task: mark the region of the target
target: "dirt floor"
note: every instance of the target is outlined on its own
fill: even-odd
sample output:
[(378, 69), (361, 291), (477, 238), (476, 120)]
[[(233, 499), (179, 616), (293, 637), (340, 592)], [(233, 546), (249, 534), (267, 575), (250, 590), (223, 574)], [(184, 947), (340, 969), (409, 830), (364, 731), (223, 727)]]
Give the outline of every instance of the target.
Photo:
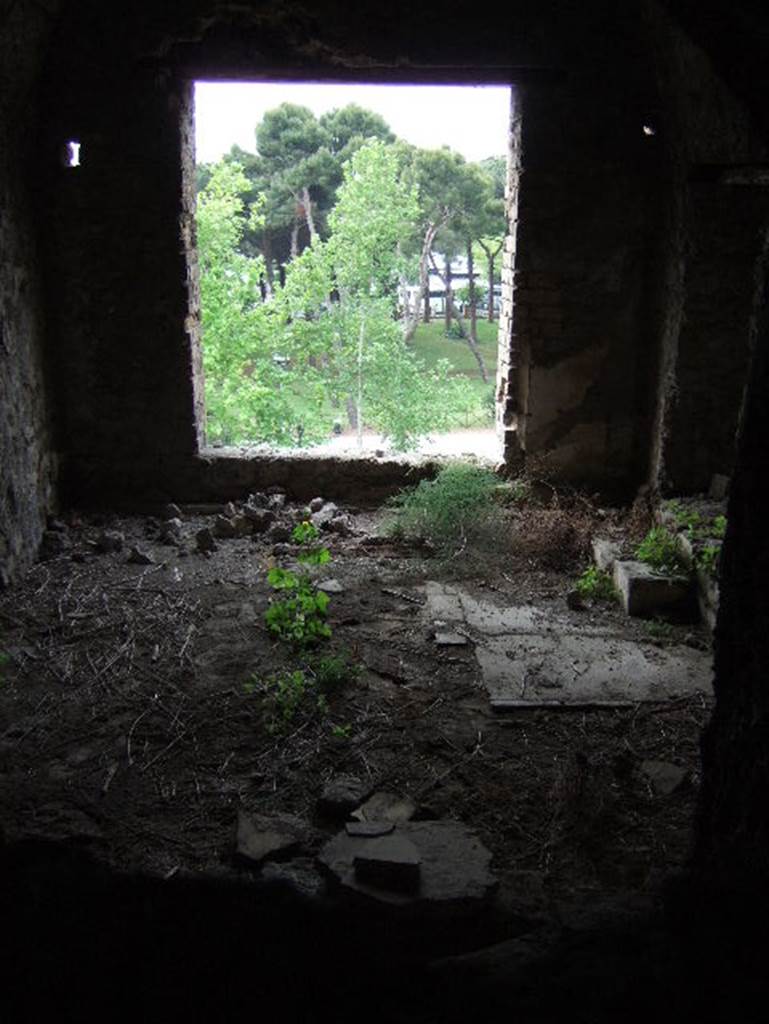
[[(421, 612), (425, 580), (461, 578), (464, 588), (502, 604), (526, 604), (605, 622), (648, 643), (706, 646), (710, 637), (698, 626), (654, 626), (626, 618), (611, 604), (568, 612), (565, 598), (588, 558), (589, 537), (598, 530), (633, 540), (646, 529), (645, 511), (602, 510), (583, 498), (544, 491), (506, 512), (505, 534), (484, 551), (468, 551), (445, 564), (428, 547), (387, 538), (387, 512), (344, 509), (341, 529), (322, 533), (332, 561), (316, 570), (320, 579), (336, 579), (343, 589), (330, 595), (328, 621), (333, 634), (323, 650), (345, 651), (361, 671), (331, 692), (325, 712), (308, 699), (284, 719), (264, 695), (263, 680), (311, 664), (307, 657), (269, 634), (263, 617), (273, 592), (266, 579), (271, 565), (295, 566), (296, 549), (265, 533), (217, 540), (214, 552), (200, 553), (195, 534), (216, 519), (187, 508), (171, 537), (161, 518), (69, 514), (48, 533), (47, 557), (0, 599), (0, 647), (6, 654), (0, 686), (0, 803), (5, 840), (49, 839), (87, 850), (105, 864), (162, 878), (195, 877), (232, 870), (237, 813), (290, 812), (315, 823), (320, 841), (340, 828), (317, 813), (323, 787), (339, 775), (355, 775), (369, 790), (386, 790), (411, 799), (418, 819), (454, 819), (472, 828), (493, 854), (492, 867), (499, 879), (498, 906), (514, 917), (572, 923), (605, 907), (644, 912), (657, 906), (661, 884), (687, 859), (699, 778), (698, 741), (710, 709), (703, 697), (609, 709), (527, 709), (495, 716), (483, 689), (472, 645), (439, 647)], [(686, 770), (683, 783), (667, 795), (657, 791), (641, 766), (646, 761), (669, 762)], [(308, 513), (287, 501), (272, 524), (291, 526)], [(284, 498), (270, 494), (259, 500), (280, 506)]]

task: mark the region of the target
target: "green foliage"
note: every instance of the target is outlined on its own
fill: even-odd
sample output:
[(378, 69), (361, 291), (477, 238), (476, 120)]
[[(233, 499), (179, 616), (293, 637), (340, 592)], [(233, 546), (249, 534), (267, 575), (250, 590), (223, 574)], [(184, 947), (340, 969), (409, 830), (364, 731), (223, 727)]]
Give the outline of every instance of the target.
[(675, 537), (666, 529), (658, 526), (651, 529), (635, 551), (636, 558), (658, 571), (673, 573), (685, 571), (687, 567), (680, 554)]
[(670, 623), (660, 619), (653, 619), (643, 623), (643, 628), (650, 638), (657, 641), (671, 641), (675, 635), (675, 631), (674, 626)]
[(611, 576), (606, 572), (598, 569), (594, 564), (584, 570), (577, 582), (575, 588), (582, 597), (593, 600), (606, 601), (614, 600), (616, 593)]
[(349, 652), (344, 651), (336, 654), (331, 654), (314, 659), (310, 664), (310, 668), (319, 687), (326, 694), (330, 694), (340, 689), (345, 685), (357, 679), (361, 670), (360, 666), (350, 658)]
[(665, 503), (665, 508), (673, 517), (677, 527), (692, 532), (700, 525), (702, 518), (700, 514), (697, 510), (685, 507), (679, 500), (671, 499)]
[(257, 694), (261, 697), (265, 718), (267, 731), (273, 734), (286, 732), (293, 725), (299, 714), (308, 715), (315, 713), (325, 714), (329, 708), (324, 695), (318, 692), (314, 681), (302, 668), (296, 670), (273, 674), (264, 678), (254, 676), (244, 684), (244, 691), (249, 694)]
[(337, 724), (333, 725), (331, 730), (333, 738), (340, 740), (349, 740), (351, 737), (352, 727), (352, 723), (347, 723), (343, 724)]
[(701, 569), (710, 575), (715, 576), (717, 572), (718, 564), (720, 553), (720, 545), (712, 544), (707, 544), (697, 552), (695, 559), (697, 567)]
[(723, 515), (717, 515), (714, 519), (711, 525), (710, 532), (711, 536), (717, 539), (722, 539), (726, 536), (727, 518)]
[[(331, 637), (331, 628), (325, 620), (330, 598), (325, 592), (317, 590), (308, 572), (297, 573), (280, 567), (273, 567), (268, 572), (267, 577), (269, 585), (276, 591), (288, 592), (286, 597), (272, 600), (265, 614), (266, 627), (280, 639), (300, 648), (310, 646)], [(299, 561), (308, 565), (319, 566), (330, 562), (330, 553), (326, 547), (314, 547), (301, 552), (298, 557)], [(318, 529), (310, 521), (303, 521), (294, 527), (292, 538), (297, 544), (306, 545), (319, 537)]]
[(407, 489), (395, 497), (391, 503), (399, 512), (391, 530), (396, 534), (428, 541), (441, 555), (449, 556), (461, 549), (470, 541), (498, 525), (498, 506), (494, 500), (499, 481), (494, 472), (464, 464), (455, 464), (442, 469), (434, 480), (420, 482), (416, 487)]

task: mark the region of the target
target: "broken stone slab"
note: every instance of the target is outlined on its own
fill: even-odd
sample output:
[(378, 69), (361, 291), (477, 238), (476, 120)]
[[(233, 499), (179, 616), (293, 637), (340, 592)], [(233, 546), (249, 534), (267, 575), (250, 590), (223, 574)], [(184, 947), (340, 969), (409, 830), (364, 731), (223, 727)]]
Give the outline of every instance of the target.
[(689, 648), (663, 648), (620, 637), (572, 634), (528, 635), (517, 637), (492, 637), (476, 645), (475, 652), (492, 708), (496, 711), (539, 706), (621, 706), (643, 701), (662, 701), (691, 694), (708, 694), (712, 692), (712, 658), (710, 653)]
[(337, 818), (345, 818), (365, 801), (371, 791), (371, 784), (355, 776), (347, 775), (339, 775), (329, 781), (324, 787), (319, 800), (319, 810), (329, 816)]
[(142, 549), (138, 545), (131, 547), (127, 560), (128, 563), (142, 565), (149, 565), (156, 564), (152, 554)]
[(649, 780), (655, 792), (663, 796), (670, 795), (682, 786), (688, 776), (687, 770), (671, 763), (663, 761), (649, 760), (642, 762), (641, 771)]
[(222, 514), (228, 519), (233, 518), (237, 513), (237, 509), (235, 505), (232, 501), (228, 501), (223, 507)]
[(163, 517), (165, 520), (176, 519), (180, 521), (183, 519), (183, 514), (181, 509), (176, 503), (170, 502), (164, 508), (163, 513)]
[(416, 806), (408, 797), (404, 797), (385, 791), (378, 791), (352, 813), (352, 817), (360, 822), (367, 822), (380, 823), (387, 822), (395, 824), (400, 824), (410, 820), (416, 812)]
[(103, 530), (96, 541), (96, 550), (102, 553), (118, 552), (123, 549), (125, 542), (125, 536), (121, 531)]
[(469, 643), (467, 637), (459, 633), (453, 632), (436, 632), (434, 638), (435, 642), (437, 646), (465, 646)]
[(202, 553), (211, 553), (217, 551), (217, 545), (212, 532), (207, 526), (196, 532), (196, 540), (197, 550)]
[(341, 536), (351, 536), (354, 531), (352, 521), (350, 517), (344, 514), (338, 514), (327, 523), (326, 528), (328, 531)]
[(405, 683), (408, 679), (408, 668), (401, 657), (397, 654), (373, 646), (364, 648), (363, 661), (365, 665), (371, 672), (397, 683)]
[(344, 587), (337, 579), (333, 578), (321, 581), (316, 585), (316, 589), (323, 591), (328, 594), (336, 594), (344, 592)]
[(311, 840), (313, 832), (307, 823), (291, 815), (276, 815), (272, 816), (248, 815), (239, 810), (237, 819), (236, 850), (237, 858), (257, 865), (267, 860), (289, 856)]
[(644, 563), (635, 561), (616, 561), (614, 568), (614, 582), (623, 608), (628, 615), (640, 617), (671, 617), (681, 621), (692, 621), (696, 609), (694, 605), (691, 581), (687, 576), (661, 574)]
[(251, 520), (244, 514), (238, 514), (231, 519), (231, 523), (236, 537), (242, 537), (250, 535), (253, 531), (253, 526)]
[(276, 512), (282, 510), (286, 504), (286, 494), (281, 491), (269, 495), (268, 500), (268, 507)]
[(413, 822), (397, 825), (392, 835), (408, 840), (416, 849), (419, 859), (419, 887), (411, 892), (394, 891), (360, 878), (356, 870), (356, 858), (364, 858), (367, 844), (383, 842), (381, 839), (352, 836), (343, 831), (328, 842), (320, 851), (318, 861), (336, 884), (351, 892), (386, 903), (405, 904), (417, 902), (439, 908), (455, 910), (477, 906), (489, 898), (497, 886), (497, 880), (490, 869), (491, 855), (474, 833), (461, 823), (450, 821)]
[(178, 545), (182, 536), (182, 523), (181, 518), (177, 517), (170, 518), (162, 525), (159, 539), (162, 543), (172, 545)]
[(597, 537), (592, 540), (593, 559), (597, 568), (602, 571), (607, 572), (611, 570), (615, 562), (621, 558), (621, 544), (608, 538)]
[(314, 497), (309, 503), (309, 508), (311, 513), (315, 513), (320, 511), (323, 507), (326, 501), (321, 497)]
[(413, 893), (419, 890), (421, 857), (417, 848), (413, 842), (401, 834), (393, 834), (375, 837), (365, 837), (367, 841), (361, 844), (359, 851), (353, 857), (353, 867), (356, 881), (396, 892)]

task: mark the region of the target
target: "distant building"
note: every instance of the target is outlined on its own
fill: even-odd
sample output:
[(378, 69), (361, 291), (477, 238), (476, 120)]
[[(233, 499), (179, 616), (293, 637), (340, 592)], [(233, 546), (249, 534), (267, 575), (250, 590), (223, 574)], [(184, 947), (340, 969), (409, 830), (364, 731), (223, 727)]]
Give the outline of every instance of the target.
[[(443, 315), (445, 311), (446, 299), (446, 291), (442, 276), (445, 265), (445, 260), (443, 255), (434, 252), (431, 256), (428, 279), (430, 310), (433, 315)], [(469, 278), (466, 256), (458, 256), (450, 261), (452, 294), (456, 296), (457, 291), (468, 286)], [(412, 306), (419, 292), (419, 284), (408, 284), (404, 290), (410, 306)], [(495, 298), (495, 308), (498, 308), (501, 291), (501, 287), (496, 284), (494, 288)], [(483, 286), (484, 282), (478, 271), (474, 271), (473, 278), (477, 284)], [(478, 309), (486, 307), (484, 302), (483, 307), (479, 304)], [(434, 269), (433, 263), (439, 270)]]

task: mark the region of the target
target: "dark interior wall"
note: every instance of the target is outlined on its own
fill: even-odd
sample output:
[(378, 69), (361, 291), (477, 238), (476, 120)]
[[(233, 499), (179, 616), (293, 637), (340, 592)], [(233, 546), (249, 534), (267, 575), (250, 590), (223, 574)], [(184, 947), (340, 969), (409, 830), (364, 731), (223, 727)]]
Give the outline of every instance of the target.
[(769, 155), (764, 133), (705, 52), (660, 4), (646, 4), (646, 24), (660, 90), (658, 129), (667, 154), (669, 185), (664, 203), (667, 228), (658, 268), (661, 351), (653, 451), (651, 455), (651, 482), (669, 494), (707, 491), (713, 473), (729, 474), (733, 466), (737, 425), (749, 360), (749, 335), (754, 301), (756, 268), (761, 258), (764, 231), (769, 215), (769, 193), (765, 188), (727, 183), (730, 168), (761, 165)]
[(35, 212), (28, 185), (35, 154), (32, 145), (38, 125), (33, 92), (47, 38), (54, 6), (9, 5), (0, 11), (0, 249), (0, 505), (0, 587), (30, 563), (37, 550), (47, 512), (53, 509), (56, 471), (52, 453), (44, 374), (43, 345), (44, 327), (39, 269), (37, 257)]

